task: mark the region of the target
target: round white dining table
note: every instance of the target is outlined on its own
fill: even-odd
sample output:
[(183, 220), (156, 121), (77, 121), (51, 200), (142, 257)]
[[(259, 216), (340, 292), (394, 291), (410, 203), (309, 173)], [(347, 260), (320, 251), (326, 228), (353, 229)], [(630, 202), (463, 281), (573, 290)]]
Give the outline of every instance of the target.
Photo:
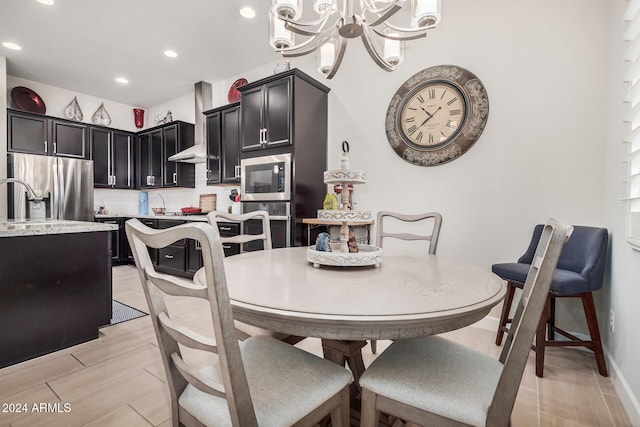
[[(263, 251), (249, 252), (225, 258), (224, 262), (228, 289), (235, 319), (255, 326), (293, 335), (339, 340), (395, 339), (436, 334), (464, 327), (481, 319), (504, 298), (506, 287), (504, 281), (487, 269), (446, 257), (417, 252), (402, 252), (384, 251), (381, 266), (341, 267), (322, 266), (316, 269), (306, 258), (307, 247), (292, 247)], [(194, 280), (202, 282), (202, 272), (198, 272)]]

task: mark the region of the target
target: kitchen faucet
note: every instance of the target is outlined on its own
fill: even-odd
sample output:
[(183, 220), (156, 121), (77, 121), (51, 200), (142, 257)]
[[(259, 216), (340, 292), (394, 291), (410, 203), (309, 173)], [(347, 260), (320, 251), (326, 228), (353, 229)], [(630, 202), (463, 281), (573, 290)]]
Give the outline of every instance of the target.
[(38, 196), (30, 185), (26, 182), (22, 180), (15, 178), (7, 178), (5, 179), (0, 179), (0, 184), (17, 183), (21, 184), (26, 187), (29, 193), (31, 193), (32, 198), (31, 196), (30, 200), (37, 201), (42, 201), (43, 199), (42, 197)]

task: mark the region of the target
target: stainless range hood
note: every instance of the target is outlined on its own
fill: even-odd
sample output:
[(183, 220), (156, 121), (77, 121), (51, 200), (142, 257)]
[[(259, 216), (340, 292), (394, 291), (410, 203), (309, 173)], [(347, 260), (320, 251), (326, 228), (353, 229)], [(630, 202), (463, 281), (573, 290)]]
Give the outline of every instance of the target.
[(202, 113), (212, 107), (212, 87), (210, 83), (201, 81), (195, 84), (195, 116), (194, 139), (194, 146), (188, 148), (168, 158), (168, 160), (172, 161), (190, 163), (203, 163), (207, 161), (206, 144), (206, 139), (205, 119)]

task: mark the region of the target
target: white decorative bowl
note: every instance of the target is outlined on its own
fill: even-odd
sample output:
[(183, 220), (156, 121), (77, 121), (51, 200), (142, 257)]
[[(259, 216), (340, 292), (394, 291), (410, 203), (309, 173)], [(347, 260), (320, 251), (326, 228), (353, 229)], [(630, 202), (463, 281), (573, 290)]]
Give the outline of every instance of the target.
[(319, 220), (336, 221), (364, 221), (372, 219), (372, 215), (370, 211), (363, 211), (341, 210), (317, 210), (317, 217)]
[(334, 252), (316, 251), (314, 245), (307, 248), (307, 260), (312, 263), (314, 268), (318, 268), (322, 265), (327, 266), (347, 267), (362, 266), (371, 266), (378, 267), (382, 261), (382, 249), (378, 247), (370, 245), (358, 245), (359, 252), (355, 253), (343, 252)]
[(325, 184), (359, 184), (366, 183), (367, 177), (366, 172), (359, 170), (341, 170), (330, 170), (324, 172), (324, 180)]

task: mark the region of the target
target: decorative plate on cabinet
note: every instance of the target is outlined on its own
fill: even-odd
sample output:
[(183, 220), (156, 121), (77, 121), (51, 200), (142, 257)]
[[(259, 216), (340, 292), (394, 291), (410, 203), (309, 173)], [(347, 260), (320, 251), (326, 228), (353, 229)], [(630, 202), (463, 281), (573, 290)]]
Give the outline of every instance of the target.
[(45, 114), (46, 110), (46, 105), (40, 96), (32, 90), (26, 87), (20, 86), (15, 86), (11, 92), (11, 97), (15, 106), (22, 110), (41, 114)]
[(241, 79), (236, 80), (231, 86), (228, 93), (228, 102), (231, 103), (236, 102), (240, 100), (240, 93), (238, 90), (238, 88), (248, 83), (247, 79), (243, 78), (239, 78)]

